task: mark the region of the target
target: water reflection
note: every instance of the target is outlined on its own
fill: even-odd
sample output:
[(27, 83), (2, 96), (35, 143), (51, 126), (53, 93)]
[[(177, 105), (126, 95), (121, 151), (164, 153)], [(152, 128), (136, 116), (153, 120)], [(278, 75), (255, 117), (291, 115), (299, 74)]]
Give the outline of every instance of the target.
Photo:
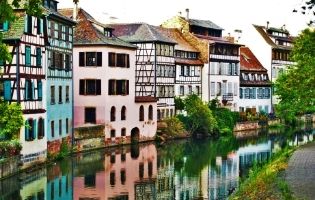
[(269, 133), (255, 138), (239, 140), (233, 139), (221, 139), (216, 141), (206, 140), (201, 141), (185, 140), (170, 142), (161, 146), (153, 144), (142, 144), (97, 151), (76, 155), (68, 159), (45, 168), (6, 179), (0, 182), (0, 199), (15, 200), (19, 199), (40, 200), (72, 200), (90, 200), (163, 199), (194, 199), (198, 198), (215, 199), (224, 199), (238, 186), (240, 177), (246, 177), (250, 168), (255, 162), (260, 163), (269, 160), (275, 152), (287, 145), (296, 145), (303, 144), (309, 141), (313, 141), (315, 132), (313, 128), (305, 127), (301, 129), (270, 130)]

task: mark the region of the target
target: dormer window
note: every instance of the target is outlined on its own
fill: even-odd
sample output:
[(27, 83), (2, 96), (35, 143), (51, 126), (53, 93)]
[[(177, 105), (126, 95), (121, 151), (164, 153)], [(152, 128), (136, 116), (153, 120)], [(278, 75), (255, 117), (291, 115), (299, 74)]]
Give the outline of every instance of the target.
[(110, 28), (104, 28), (104, 35), (107, 37), (112, 37), (112, 29)]

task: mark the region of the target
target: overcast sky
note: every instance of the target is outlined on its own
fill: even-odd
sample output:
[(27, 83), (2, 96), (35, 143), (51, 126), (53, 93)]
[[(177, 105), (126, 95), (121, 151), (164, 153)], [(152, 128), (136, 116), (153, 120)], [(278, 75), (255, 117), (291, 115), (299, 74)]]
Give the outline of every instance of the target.
[[(190, 9), (190, 18), (199, 19), (210, 20), (224, 29), (224, 36), (231, 32), (232, 36), (235, 29), (241, 29), (243, 32), (242, 37), (246, 37), (246, 31), (252, 24), (265, 25), (268, 20), (271, 26), (276, 27), (281, 27), (284, 23), (293, 36), (297, 34), (307, 25), (308, 18), (301, 14), (292, 12), (294, 8), (300, 8), (302, 0), (154, 0), (156, 1), (148, 0), (80, 0), (79, 6), (87, 11), (95, 18), (100, 21), (107, 23), (110, 17), (117, 18), (115, 22), (145, 22), (154, 25), (159, 25), (164, 21), (181, 12), (184, 17), (186, 15), (185, 11), (186, 7)], [(59, 8), (68, 8), (73, 6), (73, 0), (59, 0)]]

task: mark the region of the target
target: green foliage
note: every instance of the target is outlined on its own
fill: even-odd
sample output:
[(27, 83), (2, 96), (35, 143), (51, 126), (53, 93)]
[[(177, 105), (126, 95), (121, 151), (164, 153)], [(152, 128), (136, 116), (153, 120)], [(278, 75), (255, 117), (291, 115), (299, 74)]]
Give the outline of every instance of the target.
[[(42, 4), (42, 0), (30, 0), (26, 1), (18, 0), (13, 0), (10, 4), (9, 2), (11, 1), (5, 0), (1, 0), (0, 3), (0, 23), (7, 21), (10, 23), (14, 21), (15, 20), (14, 9), (17, 8), (22, 8), (26, 10), (27, 14), (34, 16), (41, 16), (41, 15), (43, 11)], [(0, 60), (11, 62), (12, 58), (11, 54), (8, 50), (8, 46), (2, 42), (3, 34), (4, 33), (0, 32)], [(25, 3), (22, 6), (22, 2), (27, 2)]]
[(209, 107), (213, 109), (212, 111), (215, 118), (217, 122), (218, 126), (218, 130), (221, 136), (222, 135), (231, 135), (233, 132), (234, 127), (239, 118), (239, 114), (237, 112), (233, 112), (226, 108), (222, 108), (211, 106), (214, 103), (210, 102)]
[(21, 107), (19, 104), (9, 104), (6, 102), (1, 102), (0, 100), (0, 138), (3, 139), (10, 140), (18, 137), (18, 133), (20, 129), (23, 125), (23, 115)]
[(174, 100), (175, 106), (175, 110), (184, 110), (185, 106), (183, 99), (179, 97), (175, 97)]
[(285, 148), (273, 156), (271, 161), (262, 166), (258, 166), (254, 167), (250, 170), (249, 177), (243, 182), (241, 184), (238, 190), (230, 199), (234, 200), (247, 199), (293, 199), (292, 193), (287, 186), (285, 182), (284, 183), (280, 176), (279, 176), (281, 172), (286, 169), (288, 160), (292, 154), (295, 149)]
[(278, 78), (275, 84), (276, 91), (275, 92), (279, 97), (280, 101), (276, 108), (277, 115), (284, 119), (285, 119), (286, 123), (293, 123), (296, 116), (305, 113), (315, 112), (315, 75), (315, 47), (314, 43), (315, 39), (315, 30), (306, 29), (299, 35), (295, 41), (292, 53), (292, 59), (295, 63), (295, 65), (289, 67), (289, 70)]
[(184, 135), (185, 132), (184, 125), (177, 117), (170, 117), (163, 120), (166, 124), (166, 126), (164, 130), (162, 131), (165, 133), (169, 136), (173, 137), (180, 136)]
[(187, 116), (181, 116), (180, 118), (185, 125), (186, 130), (190, 133), (194, 135), (201, 135), (205, 136), (209, 135), (214, 132), (214, 131), (217, 127), (217, 123), (214, 117), (213, 116), (211, 111), (206, 104), (202, 102), (202, 101), (197, 95), (193, 94), (194, 95), (190, 95), (184, 100), (185, 108), (186, 113), (187, 111)]
[(59, 160), (61, 160), (70, 154), (70, 149), (67, 142), (63, 140), (61, 144), (59, 153), (56, 155), (56, 159)]

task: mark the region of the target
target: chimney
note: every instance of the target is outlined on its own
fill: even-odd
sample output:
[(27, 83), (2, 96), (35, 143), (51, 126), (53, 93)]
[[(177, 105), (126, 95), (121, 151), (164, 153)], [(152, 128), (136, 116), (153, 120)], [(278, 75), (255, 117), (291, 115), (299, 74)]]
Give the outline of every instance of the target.
[(286, 26), (285, 23), (282, 27), (282, 31), (283, 29), (285, 32), (286, 28)]
[(267, 24), (266, 29), (270, 28), (269, 27), (269, 21), (267, 21)]
[(73, 0), (74, 4), (73, 13), (73, 20), (76, 21), (77, 21), (77, 16), (78, 8), (78, 4), (79, 0)]
[(189, 20), (189, 9), (187, 8), (185, 9), (186, 13), (186, 20)]

